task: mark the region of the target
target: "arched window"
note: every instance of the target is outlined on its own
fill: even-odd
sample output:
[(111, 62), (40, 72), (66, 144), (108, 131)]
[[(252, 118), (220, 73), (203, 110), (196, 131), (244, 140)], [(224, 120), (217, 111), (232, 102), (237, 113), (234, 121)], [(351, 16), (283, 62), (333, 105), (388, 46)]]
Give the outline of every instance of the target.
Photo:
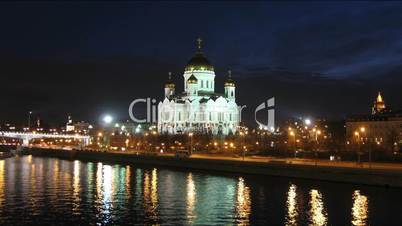
[(231, 97), (234, 97), (234, 93), (235, 92), (231, 91)]
[(203, 88), (203, 80), (201, 80), (201, 88)]
[(209, 81), (207, 79), (206, 84), (206, 88), (209, 88)]

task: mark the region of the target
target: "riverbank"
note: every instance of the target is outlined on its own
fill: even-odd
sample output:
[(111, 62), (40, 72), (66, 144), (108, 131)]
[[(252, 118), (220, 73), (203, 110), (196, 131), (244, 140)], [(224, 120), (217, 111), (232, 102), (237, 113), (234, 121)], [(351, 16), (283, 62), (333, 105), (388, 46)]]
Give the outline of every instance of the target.
[(23, 150), (23, 154), (28, 155), (52, 157), (74, 160), (95, 161), (129, 164), (140, 164), (150, 166), (156, 166), (180, 168), (199, 170), (208, 170), (232, 173), (251, 174), (296, 178), (358, 184), (367, 185), (397, 187), (402, 189), (402, 170), (399, 168), (392, 168), (388, 169), (384, 168), (364, 168), (340, 166), (298, 164), (297, 162), (279, 161), (266, 162), (260, 161), (245, 161), (220, 158), (209, 158), (200, 156), (188, 158), (179, 158), (167, 155), (145, 155), (132, 153), (112, 152), (85, 151), (69, 150), (58, 150), (31, 148)]

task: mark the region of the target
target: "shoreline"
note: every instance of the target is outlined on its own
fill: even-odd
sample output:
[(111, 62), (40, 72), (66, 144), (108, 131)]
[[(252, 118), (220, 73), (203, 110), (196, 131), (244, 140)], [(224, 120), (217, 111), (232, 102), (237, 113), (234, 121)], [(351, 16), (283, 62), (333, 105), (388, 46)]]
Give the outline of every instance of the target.
[(23, 150), (22, 155), (28, 155), (48, 157), (53, 157), (71, 160), (96, 161), (129, 164), (138, 164), (151, 166), (155, 166), (179, 168), (194, 170), (216, 171), (219, 172), (249, 174), (303, 179), (356, 184), (389, 187), (402, 188), (402, 170), (393, 170), (343, 167), (333, 166), (321, 166), (293, 164), (285, 162), (257, 162), (223, 159), (215, 159), (198, 157), (196, 158), (179, 158), (172, 156), (126, 153), (106, 152), (75, 150), (62, 150), (48, 149), (31, 148)]

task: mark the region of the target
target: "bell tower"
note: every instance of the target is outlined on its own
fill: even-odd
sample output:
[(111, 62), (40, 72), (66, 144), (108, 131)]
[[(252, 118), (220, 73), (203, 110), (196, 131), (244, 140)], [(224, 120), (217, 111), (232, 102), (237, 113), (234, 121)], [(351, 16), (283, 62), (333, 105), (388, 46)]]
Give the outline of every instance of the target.
[(224, 85), (225, 93), (225, 97), (231, 100), (235, 101), (235, 83), (233, 79), (232, 78), (232, 73), (230, 69), (228, 72), (228, 78), (225, 83)]
[(376, 102), (375, 100), (372, 108), (372, 114), (377, 114), (383, 112), (386, 108), (385, 103), (382, 97), (380, 92), (378, 92), (378, 97), (377, 95)]
[(175, 91), (175, 85), (172, 80), (172, 74), (173, 73), (169, 72), (168, 77), (169, 75), (167, 83), (165, 85), (165, 98), (169, 98), (174, 95)]

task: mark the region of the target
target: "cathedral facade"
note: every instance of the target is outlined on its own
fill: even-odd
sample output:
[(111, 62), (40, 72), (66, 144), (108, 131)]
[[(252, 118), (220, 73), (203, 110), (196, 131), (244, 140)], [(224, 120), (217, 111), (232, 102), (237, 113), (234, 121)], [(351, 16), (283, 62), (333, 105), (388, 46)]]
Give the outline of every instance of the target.
[(171, 79), (171, 74), (169, 74), (169, 80), (165, 85), (164, 100), (158, 104), (158, 132), (164, 134), (180, 134), (194, 132), (194, 133), (209, 134), (215, 135), (220, 134), (224, 135), (233, 134), (237, 131), (240, 122), (239, 109), (236, 103), (235, 83), (229, 70), (228, 78), (224, 84), (224, 94), (219, 94), (215, 92), (215, 74), (213, 66), (205, 56), (201, 47), (201, 39), (197, 39), (198, 44), (196, 53), (190, 60), (186, 66), (183, 74), (184, 84), (184, 91), (181, 93), (176, 93), (175, 86)]

